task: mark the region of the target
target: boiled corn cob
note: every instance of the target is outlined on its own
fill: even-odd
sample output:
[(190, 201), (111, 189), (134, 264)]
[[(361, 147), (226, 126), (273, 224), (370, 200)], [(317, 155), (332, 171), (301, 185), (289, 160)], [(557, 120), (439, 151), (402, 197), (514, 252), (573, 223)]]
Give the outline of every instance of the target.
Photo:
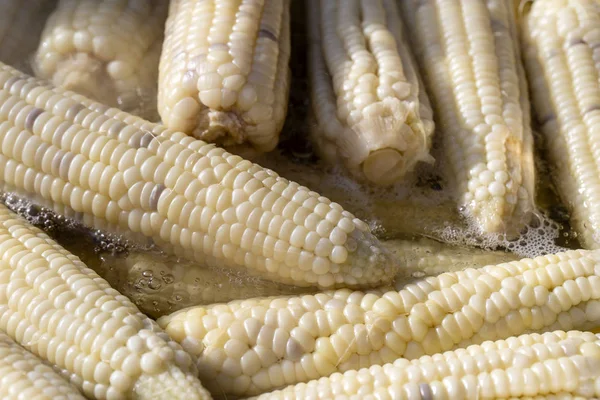
[(248, 272), (281, 282), (302, 286), (371, 286), (390, 282), (398, 270), (387, 251), (382, 248), (365, 223), (322, 196), (215, 146), (92, 101), (80, 95), (47, 86), (5, 65), (0, 65), (0, 181), (6, 191), (17, 191), (63, 215), (79, 218), (87, 225), (111, 232), (130, 232), (148, 239), (165, 250), (212, 267), (245, 268)]
[(32, 399), (39, 400), (86, 400), (79, 391), (60, 376), (49, 366), (17, 344), (7, 335), (0, 331), (0, 397), (4, 400)]
[(534, 209), (534, 174), (533, 143), (530, 125), (528, 92), (520, 57), (513, 7), (509, 0), (463, 0), (457, 1), (407, 0), (401, 2), (404, 20), (410, 29), (415, 54), (423, 71), (440, 130), (442, 148), (448, 171), (447, 176), (462, 211), (483, 232), (503, 232), (518, 233)]
[(38, 76), (52, 81), (55, 85), (79, 92), (105, 103), (143, 116), (150, 119), (157, 120), (156, 101), (159, 59), (162, 45), (164, 24), (168, 10), (168, 2), (160, 0), (60, 0), (56, 9), (49, 19), (44, 30), (38, 50), (34, 59), (34, 70)]
[(31, 69), (30, 64), (30, 59), (34, 54), (39, 42), (46, 18), (55, 6), (57, 2), (56, 0), (29, 0), (25, 6), (22, 0), (4, 0), (0, 2), (0, 61), (13, 66), (21, 70), (29, 73)]
[(100, 399), (136, 398), (141, 399), (206, 399), (211, 398), (194, 376), (195, 370), (191, 357), (158, 328), (155, 322), (144, 315), (125, 297), (121, 295), (77, 258), (64, 249), (42, 232), (11, 212), (4, 205), (0, 207), (0, 329), (26, 349), (55, 366), (60, 373), (89, 397)]
[(524, 54), (529, 73), (535, 109), (554, 165), (555, 181), (564, 203), (570, 208), (572, 223), (579, 234), (579, 239), (586, 248), (600, 248), (600, 200), (598, 196), (600, 185), (600, 154), (597, 143), (600, 132), (600, 2), (592, 0), (541, 0), (535, 2), (523, 22), (523, 42)]
[(419, 280), (398, 291), (365, 293), (346, 289), (296, 297), (267, 298), (237, 301), (221, 305), (193, 307), (159, 319), (158, 323), (191, 354), (197, 355), (200, 374), (209, 388), (242, 395), (256, 394), (340, 372), (392, 362), (401, 357), (411, 359), (473, 344), (510, 337), (533, 330), (586, 329), (600, 324), (600, 251), (579, 250), (480, 268), (448, 273)]
[(227, 146), (250, 147), (261, 152), (271, 151), (277, 144), (287, 111), (290, 77), (288, 63), (290, 55), (290, 0), (172, 0), (170, 7), (160, 65), (158, 108), (163, 122), (169, 128), (185, 132), (205, 141)]
[(313, 131), (313, 141), (322, 157), (331, 162), (342, 161), (351, 172), (376, 184), (387, 185), (397, 181), (414, 168), (418, 161), (432, 160), (429, 151), (434, 127), (429, 101), (404, 38), (403, 28), (394, 0), (312, 0), (308, 2), (310, 46), (309, 54), (312, 109), (317, 125)]
[(195, 263), (178, 260), (174, 257), (133, 251), (123, 258), (108, 258), (99, 272), (113, 287), (126, 296), (144, 313), (155, 318), (195, 305), (218, 303), (261, 296), (287, 295), (306, 293), (308, 288), (301, 288), (278, 284), (249, 276), (245, 274), (208, 268), (199, 268)]
[(591, 333), (574, 331), (569, 332), (558, 331), (541, 334), (529, 334), (493, 342), (489, 341), (479, 345), (413, 360), (400, 359), (391, 364), (334, 374), (330, 377), (288, 387), (283, 390), (263, 395), (258, 399), (357, 399), (374, 398), (384, 400), (420, 399), (424, 400), (443, 399), (481, 400), (488, 399), (525, 398), (538, 399), (599, 398), (600, 391), (600, 337)]

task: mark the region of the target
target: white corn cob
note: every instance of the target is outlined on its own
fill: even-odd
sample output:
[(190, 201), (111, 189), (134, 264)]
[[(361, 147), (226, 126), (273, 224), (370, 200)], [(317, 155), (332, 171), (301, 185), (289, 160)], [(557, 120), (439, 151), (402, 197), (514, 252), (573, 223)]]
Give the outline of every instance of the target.
[(211, 398), (194, 376), (196, 372), (191, 357), (158, 328), (156, 323), (141, 313), (126, 297), (121, 295), (77, 258), (59, 245), (42, 232), (11, 212), (4, 205), (0, 208), (0, 329), (26, 349), (55, 366), (57, 370), (87, 396), (99, 399), (121, 399), (134, 397), (138, 399), (206, 399)]
[(308, 7), (310, 80), (313, 112), (317, 125), (313, 131), (313, 140), (320, 155), (330, 162), (342, 161), (354, 174), (376, 184), (387, 185), (397, 181), (414, 168), (418, 161), (432, 161), (429, 151), (434, 127), (430, 105), (406, 42), (395, 1), (390, 0), (312, 0), (306, 3)]
[(104, 103), (138, 114), (150, 119), (157, 119), (156, 106), (158, 67), (163, 38), (164, 23), (168, 13), (168, 2), (161, 0), (60, 0), (56, 9), (50, 17), (44, 29), (39, 47), (34, 60), (34, 70), (39, 77), (51, 80), (55, 85), (79, 92)]
[(197, 261), (207, 266), (237, 268), (277, 281), (302, 286), (370, 286), (389, 283), (397, 272), (397, 267), (364, 223), (338, 205), (314, 192), (215, 146), (89, 100), (82, 96), (46, 85), (7, 66), (0, 65), (0, 182), (7, 192), (16, 191), (62, 215), (80, 218), (86, 225), (110, 232), (130, 233), (146, 238), (169, 252)]
[(109, 258), (97, 272), (109, 282), (113, 287), (126, 296), (143, 312), (152, 317), (157, 318), (194, 305), (219, 303), (255, 297), (298, 294), (307, 292), (307, 288), (300, 288), (282, 285), (252, 277), (245, 274), (211, 268), (200, 268), (194, 263), (160, 255), (137, 252), (131, 252), (124, 258)]
[(49, 366), (45, 364), (38, 358), (13, 341), (8, 335), (0, 332), (0, 397), (4, 400), (20, 400), (24, 399), (47, 400), (86, 400), (79, 391), (60, 376)]
[(247, 145), (261, 152), (271, 151), (277, 144), (287, 110), (290, 76), (288, 64), (290, 53), (290, 0), (172, 0), (166, 25), (165, 38), (160, 64), (158, 107), (163, 123), (170, 128), (190, 134), (200, 139), (226, 146)]
[(46, 18), (56, 4), (57, 0), (28, 0), (25, 5), (22, 0), (4, 0), (0, 2), (0, 61), (13, 66), (25, 72), (29, 73), (31, 69), (30, 64), (30, 58), (34, 54), (39, 42)]
[(513, 6), (509, 0), (401, 0), (405, 22), (410, 28), (414, 51), (423, 72), (440, 131), (443, 154), (449, 168), (447, 175), (461, 210), (484, 232), (503, 232), (518, 233), (527, 220), (528, 214), (534, 210), (534, 175), (533, 142), (530, 124), (528, 93), (520, 56)]
[(570, 208), (572, 223), (579, 234), (579, 239), (586, 248), (600, 248), (600, 152), (597, 144), (600, 139), (600, 2), (592, 0), (541, 0), (535, 2), (523, 22), (523, 48), (530, 79), (535, 109), (554, 165), (555, 181), (563, 201)]
[(419, 280), (400, 291), (364, 293), (345, 289), (304, 296), (254, 299), (204, 307), (194, 307), (160, 319), (158, 323), (191, 354), (197, 355), (200, 374), (209, 388), (227, 393), (245, 395), (255, 394), (345, 371), (391, 362), (401, 357), (411, 359), (477, 343), (504, 338), (534, 330), (583, 329), (600, 324), (600, 251), (579, 250), (492, 266), (444, 274)]
[(558, 331), (541, 334), (529, 334), (494, 342), (490, 341), (463, 349), (424, 357), (411, 361), (402, 358), (390, 364), (335, 374), (330, 377), (296, 385), (257, 398), (261, 400), (276, 399), (343, 399), (356, 400), (370, 398), (382, 400), (397, 400), (420, 399), (424, 400), (445, 399), (479, 400), (492, 399), (583, 399), (598, 398), (600, 394), (600, 337), (591, 333), (574, 331), (569, 332)]

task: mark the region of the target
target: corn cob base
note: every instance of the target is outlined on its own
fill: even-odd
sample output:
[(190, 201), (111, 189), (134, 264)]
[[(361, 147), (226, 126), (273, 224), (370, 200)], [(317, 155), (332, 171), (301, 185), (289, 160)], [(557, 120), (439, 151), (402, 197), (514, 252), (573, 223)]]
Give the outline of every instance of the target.
[(158, 107), (163, 123), (170, 128), (188, 133), (202, 140), (215, 143), (230, 148), (235, 152), (248, 151), (243, 147), (249, 147), (258, 152), (270, 151), (277, 145), (287, 110), (291, 73), (288, 66), (290, 54), (290, 0), (216, 1), (176, 0), (171, 2), (160, 66)]
[(331, 163), (341, 162), (356, 176), (379, 185), (389, 185), (403, 178), (407, 172), (412, 171), (418, 161), (432, 161), (429, 151), (434, 126), (428, 98), (424, 91), (413, 60), (403, 37), (403, 28), (398, 18), (398, 11), (393, 1), (386, 0), (366, 1), (340, 1), (314, 0), (308, 2), (309, 57), (312, 109), (317, 124), (312, 129), (312, 138), (321, 157)]

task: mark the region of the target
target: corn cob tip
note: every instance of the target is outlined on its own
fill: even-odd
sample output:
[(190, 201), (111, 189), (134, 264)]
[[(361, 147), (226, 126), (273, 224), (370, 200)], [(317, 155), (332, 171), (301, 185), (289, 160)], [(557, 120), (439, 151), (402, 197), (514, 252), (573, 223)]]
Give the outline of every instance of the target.
[(399, 270), (400, 266), (389, 251), (383, 247), (377, 238), (369, 232), (363, 232), (358, 229), (349, 234), (344, 248), (350, 253), (345, 262), (342, 262), (339, 266), (341, 273), (335, 274), (336, 268), (335, 263), (331, 263), (333, 274), (329, 280), (331, 284), (323, 284), (319, 278), (319, 285), (325, 288), (343, 285), (350, 287), (364, 287), (366, 279), (371, 285), (376, 284), (388, 284), (392, 282)]
[(132, 397), (135, 400), (143, 400), (147, 399), (158, 400), (207, 400), (212, 398), (208, 391), (202, 387), (199, 381), (190, 374), (186, 374), (176, 367), (172, 367), (167, 370), (157, 375), (142, 375), (135, 384)]

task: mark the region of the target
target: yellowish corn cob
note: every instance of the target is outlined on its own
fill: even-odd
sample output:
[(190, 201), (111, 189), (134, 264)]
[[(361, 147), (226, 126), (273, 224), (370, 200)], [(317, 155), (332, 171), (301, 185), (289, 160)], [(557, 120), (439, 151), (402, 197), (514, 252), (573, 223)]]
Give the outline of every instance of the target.
[(168, 2), (160, 0), (60, 0), (56, 9), (47, 22), (34, 62), (34, 70), (38, 76), (52, 81), (55, 85), (79, 92), (104, 103), (153, 119), (157, 119), (156, 106), (158, 67), (163, 38), (163, 31), (168, 9)]
[(249, 276), (245, 274), (211, 268), (200, 268), (194, 263), (180, 260), (162, 255), (134, 252), (123, 258), (108, 258), (98, 272), (116, 289), (130, 299), (142, 312), (155, 318), (172, 313), (181, 309), (200, 304), (210, 304), (263, 296), (287, 295), (305, 293), (307, 289), (278, 284)]
[(0, 328), (19, 344), (36, 355), (52, 364), (88, 397), (103, 399), (135, 398), (140, 399), (206, 399), (211, 398), (194, 376), (195, 370), (191, 357), (158, 328), (156, 323), (144, 315), (125, 297), (121, 295), (77, 258), (64, 249), (42, 232), (11, 212), (5, 206), (0, 206)]
[(148, 238), (167, 251), (215, 267), (244, 268), (249, 272), (277, 281), (302, 286), (372, 286), (389, 283), (397, 272), (397, 267), (364, 223), (335, 203), (270, 171), (212, 145), (89, 100), (80, 95), (43, 85), (10, 67), (0, 65), (0, 180), (6, 191), (17, 191), (63, 215), (80, 218), (86, 225), (112, 232), (130, 232)]
[(6, 334), (0, 332), (0, 397), (4, 400), (20, 400), (24, 399), (47, 400), (86, 400), (79, 391), (60, 376), (49, 366), (45, 364), (38, 358), (17, 344)]
[(283, 126), (287, 109), (290, 75), (288, 64), (290, 53), (290, 0), (172, 0), (170, 7), (160, 65), (158, 108), (163, 122), (169, 128), (185, 132), (203, 140), (226, 146), (245, 145), (262, 152), (270, 151), (277, 145), (280, 132)]
[(600, 2), (592, 0), (541, 0), (535, 2), (523, 21), (523, 47), (531, 84), (535, 109), (554, 165), (555, 181), (562, 199), (571, 211), (572, 224), (579, 233), (579, 240), (588, 248), (600, 248), (600, 154), (596, 144), (600, 138)]
[(398, 292), (376, 293), (353, 292), (346, 289), (296, 297), (266, 298), (231, 302), (227, 304), (191, 308), (160, 319), (158, 323), (190, 353), (199, 356), (200, 375), (211, 389), (237, 394), (255, 394), (345, 371), (391, 362), (400, 357), (411, 359), (477, 343), (505, 338), (533, 330), (584, 329), (600, 324), (600, 251), (579, 250), (492, 266), (444, 274), (419, 280)]
[(394, 183), (414, 168), (418, 161), (431, 160), (429, 153), (434, 126), (429, 101), (417, 73), (414, 62), (404, 38), (403, 29), (394, 0), (312, 0), (306, 3), (308, 7), (310, 80), (313, 111), (317, 124), (313, 132), (313, 139), (321, 156), (331, 162), (341, 161), (355, 174), (377, 184), (385, 185)]
[(574, 331), (569, 332), (558, 331), (541, 334), (529, 334), (479, 345), (413, 360), (400, 359), (391, 364), (334, 374), (330, 377), (288, 387), (283, 390), (263, 395), (258, 399), (359, 399), (374, 398), (382, 400), (420, 399), (424, 400), (445, 399), (482, 400), (487, 399), (530, 398), (541, 399), (598, 398), (600, 394), (600, 337), (591, 333)]
[(33, 55), (39, 43), (40, 37), (44, 26), (45, 20), (56, 4), (57, 0), (31, 0), (24, 4), (22, 0), (4, 0), (0, 2), (0, 61), (13, 66), (28, 73), (30, 72), (30, 59)]
[(530, 125), (528, 93), (520, 56), (512, 4), (507, 0), (467, 0), (447, 1), (425, 0), (401, 0), (405, 22), (410, 28), (415, 54), (423, 71), (440, 130), (442, 147), (448, 170), (447, 175), (463, 213), (472, 219), (482, 232), (506, 232), (517, 233), (527, 221), (527, 214), (534, 210), (534, 176), (533, 143)]

